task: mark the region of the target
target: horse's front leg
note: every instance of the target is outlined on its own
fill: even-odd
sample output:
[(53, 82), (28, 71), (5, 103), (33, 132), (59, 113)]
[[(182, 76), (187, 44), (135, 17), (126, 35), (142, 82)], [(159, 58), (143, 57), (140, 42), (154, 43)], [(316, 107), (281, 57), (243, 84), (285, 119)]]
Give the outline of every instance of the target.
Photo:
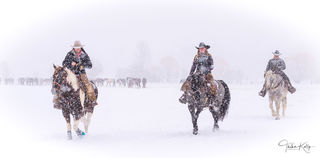
[(85, 133), (88, 133), (88, 128), (91, 122), (91, 120), (93, 113), (89, 112), (86, 114), (87, 116), (85, 124)]
[(282, 112), (283, 117), (285, 117), (285, 113), (287, 106), (287, 97), (284, 97), (282, 101), (283, 110), (283, 114)]
[(79, 124), (81, 120), (82, 117), (78, 116), (75, 116), (74, 119), (74, 123), (73, 127), (76, 132), (77, 136), (82, 137), (84, 134), (85, 136), (85, 133), (79, 129)]
[(193, 129), (195, 129), (193, 133), (195, 135), (199, 134), (198, 133), (198, 128), (197, 121), (200, 113), (202, 112), (203, 108), (202, 107), (198, 107), (196, 112), (195, 113), (195, 118), (194, 116), (195, 122), (195, 128)]
[(196, 135), (197, 135), (198, 131), (197, 121), (195, 113), (195, 106), (193, 105), (188, 105), (189, 113), (190, 111), (193, 127), (193, 134)]
[(70, 113), (66, 110), (62, 109), (62, 112), (67, 124), (67, 139), (70, 140), (72, 139), (71, 124)]
[(273, 118), (274, 117), (276, 117), (276, 113), (273, 107), (273, 99), (270, 95), (269, 97), (269, 106), (271, 110)]
[(279, 112), (280, 110), (280, 101), (278, 100), (275, 101), (276, 107), (276, 118), (274, 119), (279, 120), (280, 120), (280, 116)]

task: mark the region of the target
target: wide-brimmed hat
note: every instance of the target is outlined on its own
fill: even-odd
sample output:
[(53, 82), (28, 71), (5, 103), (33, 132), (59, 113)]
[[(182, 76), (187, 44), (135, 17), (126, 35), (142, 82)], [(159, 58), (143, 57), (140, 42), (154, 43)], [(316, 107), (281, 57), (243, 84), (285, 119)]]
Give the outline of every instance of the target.
[(77, 40), (73, 43), (75, 44), (70, 47), (77, 48), (81, 48), (86, 45), (82, 45), (80, 41), (78, 40)]
[(278, 56), (283, 55), (278, 51), (280, 50), (274, 50), (276, 51), (272, 52), (272, 54)]
[(205, 48), (209, 49), (210, 47), (210, 45), (207, 45), (203, 42), (201, 42), (198, 47), (196, 46), (197, 49), (204, 48)]

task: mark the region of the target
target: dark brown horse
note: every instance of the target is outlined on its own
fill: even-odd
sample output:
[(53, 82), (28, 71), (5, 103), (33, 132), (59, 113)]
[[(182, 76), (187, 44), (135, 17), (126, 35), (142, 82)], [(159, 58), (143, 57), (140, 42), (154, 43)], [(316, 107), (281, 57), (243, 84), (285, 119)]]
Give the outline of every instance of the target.
[(193, 126), (193, 134), (196, 135), (198, 134), (198, 127), (197, 122), (199, 115), (205, 108), (209, 108), (209, 110), (212, 114), (214, 121), (214, 125), (213, 130), (219, 129), (218, 121), (221, 120), (222, 122), (227, 113), (229, 108), (230, 100), (230, 94), (229, 89), (227, 85), (224, 81), (220, 80), (214, 81), (217, 86), (216, 100), (215, 98), (214, 100), (212, 95), (207, 92), (209, 92), (208, 88), (210, 87), (206, 84), (208, 84), (205, 80), (203, 75), (195, 74), (189, 77), (186, 88), (187, 95), (186, 95), (188, 107), (189, 110), (191, 115)]
[[(54, 64), (54, 70), (52, 86), (52, 92), (57, 98), (54, 104), (54, 107), (62, 110), (62, 113), (67, 123), (67, 129), (68, 139), (72, 139), (70, 114), (74, 119), (74, 123), (73, 128), (78, 136), (81, 137), (87, 133), (88, 129), (94, 109), (95, 104), (94, 104), (86, 97), (84, 92), (80, 88), (77, 76), (68, 69), (64, 67), (56, 66)], [(85, 127), (85, 132), (81, 131), (78, 127), (79, 123), (82, 119)], [(98, 97), (98, 90), (91, 80), (91, 84), (93, 84), (94, 90), (96, 94), (96, 97)]]

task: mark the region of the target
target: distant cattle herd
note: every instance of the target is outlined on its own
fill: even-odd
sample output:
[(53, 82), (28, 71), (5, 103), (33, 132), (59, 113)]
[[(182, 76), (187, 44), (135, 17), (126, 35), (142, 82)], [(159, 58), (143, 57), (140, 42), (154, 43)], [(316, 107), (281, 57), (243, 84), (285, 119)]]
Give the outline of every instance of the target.
[(128, 77), (126, 78), (117, 78), (119, 79), (111, 78), (98, 78), (91, 80), (97, 85), (95, 86), (102, 87), (120, 87), (137, 88), (146, 88), (147, 79), (145, 78), (138, 78)]
[[(90, 79), (99, 87), (119, 87), (138, 88), (146, 88), (147, 80), (146, 78), (140, 78), (128, 77), (126, 78), (121, 78), (117, 79), (113, 78), (102, 78)], [(51, 85), (53, 79), (49, 78), (45, 78), (27, 77), (21, 77), (16, 79), (14, 78), (0, 78), (0, 85), (12, 85), (31, 86), (44, 86)]]

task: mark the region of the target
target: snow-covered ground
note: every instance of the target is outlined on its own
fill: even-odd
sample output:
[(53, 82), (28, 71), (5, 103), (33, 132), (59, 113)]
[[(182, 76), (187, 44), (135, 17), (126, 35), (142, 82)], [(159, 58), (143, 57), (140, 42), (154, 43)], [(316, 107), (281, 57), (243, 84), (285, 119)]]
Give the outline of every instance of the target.
[[(288, 97), (287, 116), (278, 121), (273, 119), (268, 105), (268, 99), (259, 97), (257, 93), (262, 85), (229, 85), (231, 92), (231, 103), (228, 115), (223, 122), (220, 122), (220, 131), (212, 132), (213, 120), (209, 111), (205, 110), (200, 116), (198, 121), (200, 133), (196, 136), (192, 135), (192, 126), (189, 112), (186, 106), (177, 102), (181, 94), (179, 84), (151, 84), (145, 89), (111, 88), (99, 87), (99, 104), (96, 108), (88, 134), (83, 139), (79, 139), (74, 135), (74, 139), (69, 142), (66, 138), (66, 125), (61, 111), (53, 109), (52, 98), (49, 86), (38, 87), (18, 86), (0, 86), (0, 123), (1, 127), (0, 142), (0, 157), (32, 157), (91, 157), (197, 157), (201, 158), (208, 157), (237, 157), (241, 156), (252, 157), (288, 156), (299, 157), (303, 156), (314, 157), (320, 157), (319, 120), (319, 91), (320, 85), (296, 85), (297, 93)], [(313, 147), (310, 154), (300, 151), (291, 151), (285, 152), (285, 147), (278, 147), (278, 142), (284, 139), (294, 143), (307, 142)]]

